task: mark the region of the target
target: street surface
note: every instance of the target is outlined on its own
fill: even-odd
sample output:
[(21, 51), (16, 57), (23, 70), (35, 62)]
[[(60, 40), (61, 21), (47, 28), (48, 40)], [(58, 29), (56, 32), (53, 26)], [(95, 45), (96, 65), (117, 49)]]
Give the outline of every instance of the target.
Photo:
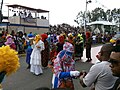
[[(35, 90), (37, 88), (42, 87), (46, 87), (51, 88), (51, 86), (52, 72), (50, 68), (44, 69), (43, 70), (43, 74), (39, 76), (36, 76), (29, 72), (29, 69), (25, 69), (27, 68), (27, 65), (25, 59), (25, 55), (24, 57), (20, 57), (20, 67), (18, 71), (10, 76), (9, 77), (5, 77), (5, 78), (2, 84), (4, 90)], [(84, 48), (84, 53), (82, 59), (82, 61), (76, 61), (76, 70), (80, 70), (79, 71), (83, 70), (88, 71), (91, 66), (95, 63), (96, 63), (97, 59), (95, 56), (96, 56), (96, 55), (99, 51), (101, 47), (102, 46), (97, 46), (99, 47), (93, 47), (91, 52), (92, 56), (92, 60), (93, 58), (92, 62), (85, 62), (86, 60), (85, 54), (85, 50)], [(79, 79), (74, 79), (75, 90), (91, 90), (88, 88), (82, 88), (80, 84), (79, 83)]]

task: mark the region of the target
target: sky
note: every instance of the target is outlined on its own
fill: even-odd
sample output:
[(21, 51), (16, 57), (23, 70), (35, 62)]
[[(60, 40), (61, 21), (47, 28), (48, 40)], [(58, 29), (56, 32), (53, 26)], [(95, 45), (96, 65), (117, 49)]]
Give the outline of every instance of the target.
[[(86, 0), (8, 0), (4, 0), (3, 9), (3, 14), (4, 16), (7, 12), (7, 7), (4, 5), (12, 4), (16, 4), (30, 7), (38, 9), (42, 9), (50, 11), (49, 14), (49, 21), (51, 25), (55, 25), (59, 24), (66, 23), (72, 26), (79, 26), (74, 22), (74, 18), (75, 20), (77, 15), (79, 11), (85, 11)], [(91, 0), (92, 2), (88, 4), (87, 5), (87, 10), (91, 11), (92, 10), (93, 10), (98, 7), (100, 7), (104, 9), (105, 10), (109, 9), (120, 8), (120, 0)], [(87, 0), (88, 1), (90, 0)]]

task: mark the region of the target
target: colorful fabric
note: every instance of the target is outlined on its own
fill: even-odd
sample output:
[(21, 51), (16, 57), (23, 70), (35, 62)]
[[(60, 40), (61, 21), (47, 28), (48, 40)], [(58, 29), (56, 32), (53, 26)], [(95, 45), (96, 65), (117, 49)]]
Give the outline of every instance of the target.
[(54, 75), (52, 75), (56, 77), (53, 77), (54, 88), (58, 88), (60, 85), (63, 78), (67, 80), (68, 79), (70, 79), (72, 82), (72, 78), (69, 73), (71, 72), (69, 71), (74, 71), (75, 69), (75, 65), (74, 67), (75, 63), (73, 59), (72, 58), (72, 56), (74, 51), (73, 46), (71, 43), (67, 42), (66, 42), (63, 47), (65, 49), (61, 51), (60, 51), (57, 56), (57, 57), (54, 61), (54, 68), (53, 66), (54, 71)]
[(74, 48), (72, 44), (68, 42), (64, 42), (66, 43), (63, 45), (63, 50), (67, 50), (66, 51), (74, 53)]
[[(72, 53), (70, 52), (65, 51), (67, 50), (63, 50), (59, 53), (58, 53), (57, 57), (54, 61), (54, 72), (56, 75), (60, 73), (58, 72), (62, 72), (64, 68), (64, 72), (67, 72), (75, 69), (73, 68), (74, 60), (72, 58)], [(70, 68), (67, 68), (68, 67)]]

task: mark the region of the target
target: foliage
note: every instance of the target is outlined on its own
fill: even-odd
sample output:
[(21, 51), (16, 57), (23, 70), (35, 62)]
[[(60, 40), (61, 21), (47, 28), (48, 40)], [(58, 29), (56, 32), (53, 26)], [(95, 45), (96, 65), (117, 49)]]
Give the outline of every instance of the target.
[[(117, 23), (119, 23), (120, 21), (119, 17), (120, 19), (120, 8), (118, 9), (114, 8), (113, 10), (107, 9), (109, 10), (104, 11), (104, 9), (98, 7), (96, 8), (90, 12), (91, 11), (87, 11), (86, 14), (86, 23), (91, 23), (89, 22), (104, 20), (104, 21), (108, 21), (112, 22), (113, 21)], [(76, 19), (74, 20), (78, 25), (83, 26), (85, 22), (85, 12), (81, 11), (80, 11), (76, 17)]]

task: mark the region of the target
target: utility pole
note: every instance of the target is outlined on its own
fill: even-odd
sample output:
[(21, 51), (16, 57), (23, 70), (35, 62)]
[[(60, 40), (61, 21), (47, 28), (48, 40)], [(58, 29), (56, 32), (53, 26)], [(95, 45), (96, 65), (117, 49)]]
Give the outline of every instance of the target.
[(3, 0), (1, 0), (1, 4), (0, 11), (0, 22), (1, 24), (3, 19), (2, 8), (3, 4)]
[(84, 30), (86, 34), (86, 28), (87, 30), (86, 26), (86, 22), (87, 23), (86, 21), (87, 15), (87, 4), (91, 3), (93, 1), (89, 0), (89, 1), (86, 0), (85, 10), (84, 23)]

